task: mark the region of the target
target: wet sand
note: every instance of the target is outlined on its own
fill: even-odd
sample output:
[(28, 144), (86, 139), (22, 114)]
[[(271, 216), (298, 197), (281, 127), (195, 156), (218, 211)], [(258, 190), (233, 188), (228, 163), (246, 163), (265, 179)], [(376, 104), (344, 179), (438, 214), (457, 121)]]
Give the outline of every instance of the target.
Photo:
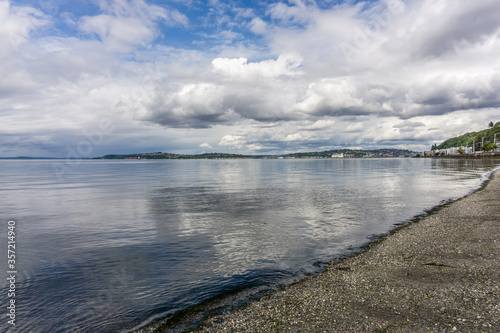
[(210, 318), (204, 322), (199, 332), (500, 332), (500, 171), (497, 171), (485, 187), (466, 197), (440, 208), (438, 212), (413, 223), (381, 239), (359, 255), (330, 264), (323, 273), (313, 276), (235, 311)]

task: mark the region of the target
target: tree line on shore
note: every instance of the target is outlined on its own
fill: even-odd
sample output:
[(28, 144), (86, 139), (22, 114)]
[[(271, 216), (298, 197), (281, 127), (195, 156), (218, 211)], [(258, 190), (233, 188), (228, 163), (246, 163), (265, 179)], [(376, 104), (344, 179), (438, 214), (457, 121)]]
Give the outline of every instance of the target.
[(304, 152), (279, 155), (248, 155), (221, 153), (185, 154), (161, 153), (163, 152), (132, 154), (112, 154), (95, 158), (98, 159), (129, 159), (133, 160), (150, 159), (240, 159), (244, 158), (263, 159), (292, 158), (331, 158), (333, 154), (338, 154), (342, 153), (346, 157), (368, 158), (387, 157), (411, 157), (416, 156), (417, 152), (400, 149), (388, 149), (363, 150), (349, 149), (332, 150), (317, 152)]

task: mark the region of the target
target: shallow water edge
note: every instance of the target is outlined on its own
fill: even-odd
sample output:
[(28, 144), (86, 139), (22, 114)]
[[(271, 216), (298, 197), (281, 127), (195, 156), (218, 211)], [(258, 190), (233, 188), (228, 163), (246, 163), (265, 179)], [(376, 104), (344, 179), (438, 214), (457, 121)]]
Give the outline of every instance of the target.
[(186, 308), (171, 315), (155, 318), (131, 330), (123, 331), (128, 333), (165, 332), (181, 332), (196, 331), (203, 327), (205, 321), (211, 317), (218, 316), (235, 311), (274, 293), (301, 282), (311, 276), (322, 274), (328, 266), (340, 263), (345, 260), (358, 256), (369, 250), (378, 243), (382, 242), (388, 237), (413, 224), (418, 223), (425, 218), (438, 213), (444, 208), (480, 191), (486, 188), (490, 181), (495, 177), (500, 177), (500, 165), (482, 175), (479, 187), (473, 189), (461, 197), (444, 200), (434, 207), (425, 210), (421, 213), (409, 219), (394, 224), (392, 228), (387, 232), (371, 236), (369, 241), (356, 247), (351, 247), (344, 252), (328, 262), (318, 262), (314, 264), (319, 268), (316, 272), (309, 274), (305, 274), (285, 284), (277, 284), (270, 286), (241, 286), (225, 293), (211, 298), (197, 305)]

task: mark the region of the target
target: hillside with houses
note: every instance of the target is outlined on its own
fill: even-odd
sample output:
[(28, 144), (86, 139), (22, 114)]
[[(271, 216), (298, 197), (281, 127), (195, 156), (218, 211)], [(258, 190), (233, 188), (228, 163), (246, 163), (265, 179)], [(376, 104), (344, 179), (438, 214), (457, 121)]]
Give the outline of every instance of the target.
[(500, 152), (499, 146), (500, 134), (500, 122), (495, 123), (491, 122), (488, 127), (490, 128), (477, 132), (472, 132), (464, 134), (460, 136), (449, 139), (438, 145), (433, 145), (430, 151), (424, 151), (422, 155), (427, 156), (458, 155), (470, 154), (495, 153)]

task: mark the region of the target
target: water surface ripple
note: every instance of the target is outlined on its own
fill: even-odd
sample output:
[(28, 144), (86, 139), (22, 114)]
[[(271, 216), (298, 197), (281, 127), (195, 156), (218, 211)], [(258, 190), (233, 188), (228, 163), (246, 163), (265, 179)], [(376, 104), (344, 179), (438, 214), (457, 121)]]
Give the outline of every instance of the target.
[[(73, 164), (61, 180), (53, 169), (65, 161), (0, 161), (0, 217), (5, 233), (0, 238), (2, 249), (7, 247), (6, 221), (16, 220), (18, 276), (16, 290), (16, 325), (14, 330), (5, 319), (0, 322), (0, 332), (123, 332), (219, 295), (246, 287), (286, 284), (321, 269), (321, 265), (358, 248), (378, 235), (388, 232), (395, 224), (407, 221), (446, 200), (460, 197), (479, 187), (485, 174), (496, 167), (495, 162), (475, 160), (421, 159), (313, 159), (307, 160), (253, 160), (115, 161), (91, 160)], [(1, 277), (6, 288), (6, 256), (0, 256)], [(5, 292), (0, 295), (1, 304), (6, 305), (8, 300)]]

